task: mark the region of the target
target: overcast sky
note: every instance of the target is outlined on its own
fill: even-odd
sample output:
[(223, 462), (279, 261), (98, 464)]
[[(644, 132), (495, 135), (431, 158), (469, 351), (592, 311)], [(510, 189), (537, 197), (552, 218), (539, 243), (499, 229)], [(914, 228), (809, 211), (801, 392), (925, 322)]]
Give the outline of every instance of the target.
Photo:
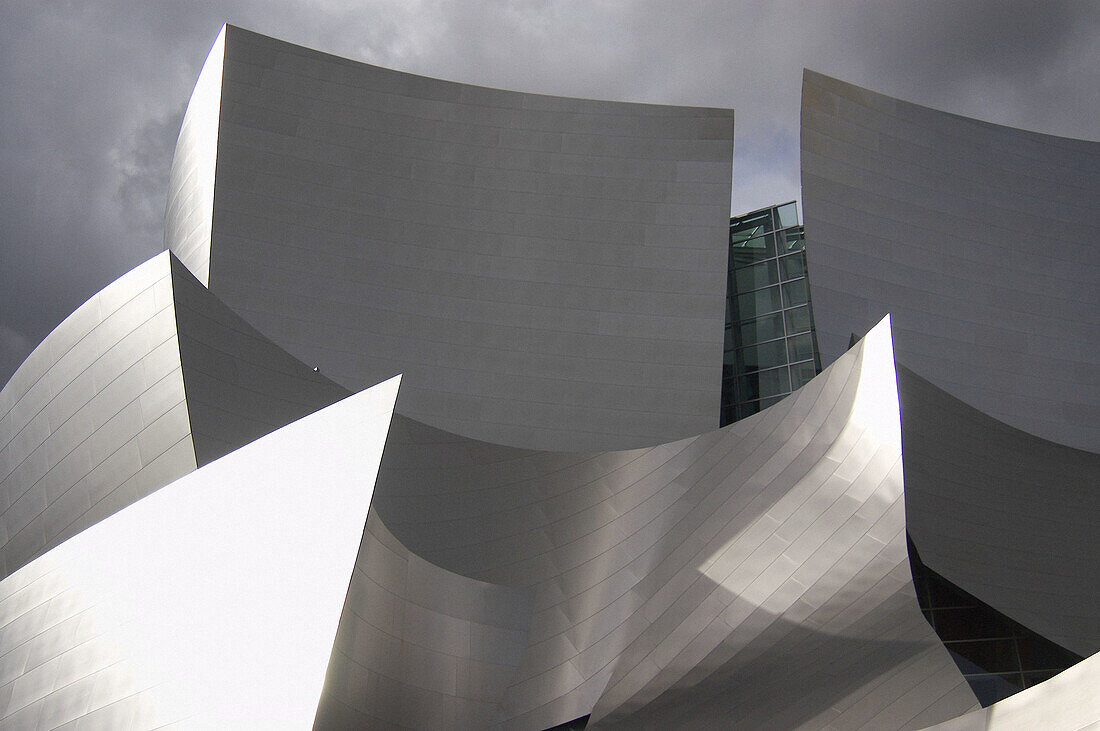
[(801, 73), (804, 66), (897, 97), (989, 121), (1065, 136), (1100, 140), (1100, 2), (912, 0), (866, 2), (685, 0), (681, 2), (362, 0), (273, 1), (0, 0), (0, 383), (4, 382), (33, 347), (72, 310), (105, 285), (162, 249), (162, 220), (169, 165), (182, 113), (205, 55), (224, 22), (366, 62), (436, 77), (533, 92), (632, 101), (728, 107), (736, 109), (733, 214), (799, 197), (798, 144)]

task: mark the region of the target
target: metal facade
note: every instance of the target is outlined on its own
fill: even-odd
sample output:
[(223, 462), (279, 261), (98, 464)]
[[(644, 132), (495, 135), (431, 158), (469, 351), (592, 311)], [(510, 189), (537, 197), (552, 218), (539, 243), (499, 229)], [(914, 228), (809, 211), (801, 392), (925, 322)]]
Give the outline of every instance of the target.
[(905, 463), (909, 530), (925, 562), (943, 576), (1024, 625), (1084, 657), (1100, 651), (1100, 566), (1092, 559), (1100, 550), (1100, 537), (1095, 528), (1095, 516), (1100, 515), (1100, 455), (1059, 445), (1010, 427), (959, 401), (899, 364), (898, 379), (906, 444)]
[[(354, 391), (401, 371), (408, 376), (399, 408), (404, 415), (476, 438), (539, 449), (613, 449), (653, 444), (714, 429), (721, 376), (726, 247), (733, 141), (733, 111), (570, 99), (489, 89), (415, 76), (341, 59), (228, 26), (203, 71), (187, 114), (173, 166), (166, 243), (217, 296), (280, 346)], [(201, 135), (212, 116), (217, 118), (216, 134)], [(218, 169), (210, 191), (207, 176), (214, 157)]]
[(904, 102), (807, 70), (804, 77), (802, 119), (803, 209), (816, 324), (824, 363), (832, 362), (846, 347), (852, 334), (860, 336), (888, 312), (893, 316), (898, 360), (952, 395), (1015, 428), (1070, 447), (1100, 452), (1100, 285), (1100, 143), (1053, 137), (986, 123)]
[[(350, 397), (273, 433), (191, 473), (79, 534), (0, 582), (4, 685), (0, 703), (0, 726), (12, 729), (58, 728), (153, 729), (306, 728), (312, 722), (362, 530), (397, 391), (396, 379)], [(316, 454), (325, 451), (325, 468), (318, 469)]]
[(27, 358), (0, 393), (0, 575), (6, 576), (38, 555), (177, 478), (281, 426), (345, 397), (349, 392), (278, 349), (217, 300), (168, 252), (164, 252), (107, 286), (65, 320)]
[[(1023, 287), (1034, 316), (982, 329), (999, 311), (951, 301), (959, 313), (980, 312), (917, 359), (924, 326), (941, 320), (899, 299), (897, 365), (890, 317), (869, 322), (882, 281), (928, 272), (943, 285), (945, 263), (909, 264), (910, 258), (943, 255), (930, 240), (964, 234), (980, 253), (991, 213), (1023, 193), (1009, 185), (978, 206), (956, 167), (1000, 149), (999, 171), (1018, 171), (1022, 154), (1048, 183), (1067, 151), (1095, 149), (929, 112), (807, 72), (805, 123), (806, 229), (818, 323), (828, 367), (789, 396), (748, 418), (718, 430), (732, 118), (731, 112), (555, 98), (472, 87), (377, 69), (227, 27), (203, 69), (180, 133), (166, 215), (166, 251), (104, 289), (65, 321), (29, 356), (0, 394), (0, 726), (16, 728), (157, 727), (477, 728), (543, 729), (583, 718), (596, 728), (817, 728), (1028, 727), (1037, 719), (1100, 724), (1097, 706), (1085, 697), (1095, 658), (985, 711), (918, 605), (906, 545), (911, 534), (928, 566), (1005, 615), (1083, 655), (1097, 650), (1096, 497), (1100, 456), (1018, 430), (1072, 424), (1090, 409), (1087, 326), (1034, 333), (1050, 352), (1019, 355), (1030, 379), (1047, 358), (1071, 363), (1082, 411), (1054, 409), (1064, 384), (1035, 388), (1035, 420), (1009, 425), (958, 400), (975, 375), (939, 384), (936, 359), (975, 369), (980, 357), (952, 355), (966, 340), (984, 358), (1003, 354), (998, 327), (1043, 327), (1063, 306)], [(888, 167), (879, 154), (903, 155), (887, 117), (922, 145), (949, 138), (960, 160), (921, 167), (919, 180), (864, 194), (855, 183)], [(1088, 233), (1067, 190), (1056, 186), (1043, 219), (1067, 235)], [(911, 211), (943, 204), (951, 191), (982, 215), (969, 222), (955, 208), (947, 234)], [(1015, 287), (1032, 258), (1012, 241), (1005, 261), (989, 270)], [(865, 262), (867, 238), (881, 225), (896, 233), (890, 261)], [(1053, 259), (1036, 276), (1078, 295), (1082, 278)], [(1025, 200), (1011, 221), (1027, 232), (1040, 208)], [(1011, 378), (990, 380), (1015, 420)], [(846, 352), (834, 337), (850, 327), (864, 337)], [(371, 383), (403, 369), (400, 399), (395, 381)]]
[[(425, 559), (473, 579), (534, 589), (534, 608), (524, 656), (499, 707), (497, 721), (509, 728), (545, 728), (591, 712), (593, 724), (628, 728), (731, 725), (748, 728), (808, 726), (916, 728), (976, 704), (973, 696), (916, 607), (905, 548), (900, 438), (888, 324), (884, 323), (862, 344), (789, 399), (722, 430), (648, 449), (596, 454), (534, 452), (476, 442), (413, 423), (396, 421), (376, 487), (375, 508), (396, 536)], [(801, 695), (812, 701), (777, 705), (775, 698)]]

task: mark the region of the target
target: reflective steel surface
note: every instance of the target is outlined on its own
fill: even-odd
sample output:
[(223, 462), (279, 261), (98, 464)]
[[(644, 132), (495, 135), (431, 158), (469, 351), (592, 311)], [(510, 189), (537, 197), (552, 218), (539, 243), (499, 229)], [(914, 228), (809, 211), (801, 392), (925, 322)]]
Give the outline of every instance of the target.
[[(975, 698), (916, 606), (906, 552), (899, 415), (888, 323), (882, 323), (860, 345), (790, 398), (745, 421), (691, 439), (642, 450), (596, 454), (533, 452), (477, 442), (396, 418), (374, 497), (377, 514), (407, 547), (433, 563), (478, 580), (533, 589), (535, 597), (527, 646), (495, 719), (502, 728), (545, 728), (591, 713), (591, 723), (631, 728), (691, 725), (762, 727), (914, 727), (955, 715), (976, 705)], [(363, 692), (376, 707), (391, 699)]]
[(81, 533), (0, 582), (0, 621), (4, 625), (0, 661), (6, 682), (0, 695), (0, 727), (13, 728), (85, 727), (150, 729), (169, 724), (183, 728), (306, 728), (312, 722), (368, 507), (375, 476), (397, 392), (396, 378), (294, 423), (192, 473)]
[[(715, 431), (722, 363), (732, 112), (549, 97), (473, 87), (369, 67), (227, 26), (213, 47), (186, 113), (172, 170), (163, 253), (108, 286), (53, 331), (0, 392), (0, 726), (7, 728), (547, 728), (587, 716), (590, 727), (649, 728), (1019, 728), (1097, 723), (1092, 659), (976, 714), (976, 697), (918, 607), (905, 541), (908, 529), (929, 568), (997, 611), (1084, 655), (1097, 650), (1096, 455), (1067, 446), (1095, 444), (1094, 273), (1096, 145), (1009, 130), (916, 107), (807, 71), (802, 134), (809, 272), (827, 369), (786, 398), (743, 421)], [(850, 330), (864, 337), (844, 353)]]
[(828, 364), (846, 348), (852, 333), (859, 337), (888, 312), (893, 317), (898, 360), (954, 396), (1017, 429), (1076, 448), (1100, 452), (1100, 286), (1100, 142), (1059, 138), (986, 123), (908, 103), (807, 70), (803, 81), (802, 146), (803, 209), (814, 311), (823, 361)]
[[(219, 298), (280, 346), (353, 391), (402, 371), (407, 377), (399, 412), (448, 430), (491, 441), (544, 449), (613, 449), (658, 443), (715, 427), (723, 341), (726, 249), (733, 141), (733, 111), (572, 99), (490, 89), (415, 76), (341, 59), (229, 26), (224, 31), (224, 53), (212, 52), (191, 103), (174, 166), (166, 243)], [(213, 208), (206, 193), (206, 157), (216, 144)], [(202, 90), (221, 77), (220, 105)], [(216, 133), (204, 120), (218, 113)]]
[(901, 365), (898, 374), (904, 432), (908, 525), (924, 562), (941, 575), (1022, 624), (1079, 655), (1087, 656), (1100, 651), (1100, 566), (1094, 558), (1100, 554), (1100, 534), (1095, 527), (1100, 510), (1100, 455), (1052, 443), (1008, 426), (959, 401)]
[(164, 252), (107, 286), (58, 326), (20, 367), (0, 393), (0, 576), (8, 575), (34, 557), (177, 478), (277, 428), (347, 396), (349, 392), (279, 349), (216, 299), (170, 252)]

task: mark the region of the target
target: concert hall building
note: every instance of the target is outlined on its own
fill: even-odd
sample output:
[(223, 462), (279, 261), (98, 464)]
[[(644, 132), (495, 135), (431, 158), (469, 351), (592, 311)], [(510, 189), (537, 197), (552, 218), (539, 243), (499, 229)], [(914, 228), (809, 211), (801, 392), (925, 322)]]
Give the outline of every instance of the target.
[(38, 345), (0, 392), (0, 725), (16, 728), (503, 728), (1076, 728), (1100, 721), (1100, 531), (1100, 195), (1100, 144), (997, 126), (898, 100), (807, 70), (803, 78), (801, 223), (794, 202), (730, 218), (734, 111), (577, 99), (477, 87), (376, 68), (226, 25), (202, 68), (176, 143), (165, 216), (165, 250), (92, 296)]

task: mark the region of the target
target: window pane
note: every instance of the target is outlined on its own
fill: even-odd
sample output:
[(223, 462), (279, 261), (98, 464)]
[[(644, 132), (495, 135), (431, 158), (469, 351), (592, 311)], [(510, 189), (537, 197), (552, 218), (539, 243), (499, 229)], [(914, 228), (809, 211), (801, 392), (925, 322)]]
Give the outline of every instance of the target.
[(780, 267), (783, 279), (787, 280), (799, 278), (805, 276), (805, 267), (804, 260), (806, 255), (802, 252), (781, 258), (780, 260)]
[(739, 295), (735, 298), (737, 319), (749, 319), (759, 315), (780, 309), (779, 286), (773, 286), (768, 288), (745, 294)]
[(812, 336), (809, 332), (789, 338), (787, 342), (790, 361), (793, 362), (812, 359), (813, 355), (813, 347)]
[(737, 292), (745, 292), (778, 283), (775, 261), (770, 260), (754, 265), (735, 270), (735, 287)]
[(729, 263), (731, 267), (736, 267), (775, 256), (775, 234), (767, 234), (731, 244)]
[(790, 393), (790, 384), (788, 370), (785, 366), (769, 371), (765, 371), (761, 372), (761, 397), (772, 395)]
[(797, 210), (796, 203), (792, 202), (778, 207), (778, 213), (780, 222), (780, 226), (784, 228), (798, 225)]
[(810, 329), (810, 318), (809, 309), (806, 305), (791, 310), (787, 310), (784, 314), (786, 318), (787, 333), (796, 333), (806, 331)]
[(947, 649), (958, 654), (983, 670), (992, 673), (999, 673), (1009, 671), (1019, 671), (1020, 667), (1014, 642), (1010, 640), (981, 640), (961, 642), (944, 642)]
[(740, 382), (742, 398), (766, 397), (785, 394), (790, 391), (790, 385), (787, 367), (782, 367), (747, 375), (741, 377)]
[(730, 231), (730, 244), (736, 244), (772, 230), (770, 210), (766, 210), (731, 224)]
[(728, 394), (731, 401), (734, 397), (733, 390), (735, 386), (733, 375), (733, 373), (729, 373), (723, 368), (723, 379), (722, 384), (723, 396), (723, 400), (726, 400), (726, 394)]
[(965, 676), (979, 702), (984, 708), (996, 702), (1014, 694), (1020, 690), (1019, 685), (1008, 681), (1005, 676), (993, 674)]
[(806, 303), (808, 298), (805, 278), (787, 283), (783, 285), (784, 302), (788, 306), (802, 304)]
[(796, 389), (808, 382), (815, 376), (815, 367), (813, 363), (800, 363), (791, 366), (791, 371), (792, 389)]
[(1017, 641), (1023, 669), (1028, 670), (1057, 670), (1067, 668), (1079, 661), (1075, 654), (1048, 640), (1038, 635), (1032, 635), (1029, 631), (1028, 636), (1020, 637)]
[(1011, 637), (1016, 633), (1011, 622), (1005, 618), (989, 611), (987, 607), (979, 606), (936, 609), (932, 611), (933, 626), (943, 641), (958, 641), (980, 639), (991, 639)]
[(1024, 672), (1023, 675), (1024, 681), (1027, 687), (1031, 687), (1037, 684), (1049, 679), (1061, 671), (1051, 670), (1053, 671)]
[(759, 402), (761, 410), (765, 409), (777, 403), (783, 399), (788, 394), (783, 394), (783, 395), (776, 397), (767, 398), (763, 399)]
[(771, 342), (745, 348), (740, 351), (738, 356), (742, 372), (772, 368), (779, 365), (788, 363), (783, 340), (777, 340)]
[(781, 318), (781, 312), (740, 323), (739, 330), (741, 344), (747, 345), (782, 337), (784, 333)]
[(804, 250), (805, 248), (804, 235), (802, 231), (794, 230), (796, 231), (787, 231), (783, 233), (783, 240), (780, 245), (784, 252), (790, 252)]
[(783, 394), (779, 396), (771, 397), (750, 401), (739, 406), (740, 418), (744, 418), (750, 415), (754, 414), (771, 406), (785, 398), (789, 394)]
[(738, 378), (737, 387), (737, 398), (739, 403), (743, 405), (759, 397), (759, 388), (758, 379), (756, 373), (751, 375)]
[(742, 419), (759, 412), (759, 401), (751, 401), (749, 402), (740, 404), (738, 407), (738, 418)]

